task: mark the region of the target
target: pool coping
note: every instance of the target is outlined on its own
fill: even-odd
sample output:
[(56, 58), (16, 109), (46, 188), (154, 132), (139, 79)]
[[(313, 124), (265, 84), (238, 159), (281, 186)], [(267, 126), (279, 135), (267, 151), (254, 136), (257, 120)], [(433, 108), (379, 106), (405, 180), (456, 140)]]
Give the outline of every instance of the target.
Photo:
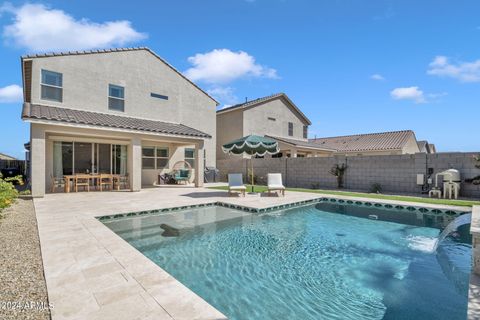
[(223, 201), (214, 201), (206, 203), (197, 204), (174, 207), (167, 207), (159, 209), (147, 210), (132, 212), (102, 215), (97, 215), (94, 217), (103, 222), (120, 219), (156, 215), (163, 213), (175, 212), (183, 210), (208, 207), (215, 206), (219, 206), (243, 211), (253, 213), (265, 213), (280, 210), (290, 209), (301, 206), (324, 202), (355, 205), (366, 207), (374, 207), (378, 209), (382, 209), (402, 211), (406, 210), (410, 212), (417, 211), (424, 213), (432, 213), (436, 215), (445, 214), (452, 217), (471, 212), (468, 207), (448, 206), (439, 207), (434, 205), (430, 206), (418, 205), (418, 203), (396, 201), (393, 203), (386, 203), (383, 201), (359, 200), (363, 198), (354, 198), (350, 197), (346, 198), (335, 196), (323, 197), (322, 197), (266, 207), (260, 207), (256, 208), (249, 206), (234, 204)]

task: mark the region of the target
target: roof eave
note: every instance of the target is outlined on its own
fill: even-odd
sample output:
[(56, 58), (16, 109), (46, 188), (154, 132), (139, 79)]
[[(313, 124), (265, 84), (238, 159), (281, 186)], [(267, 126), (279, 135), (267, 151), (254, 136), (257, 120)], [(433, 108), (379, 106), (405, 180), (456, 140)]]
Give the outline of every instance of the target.
[(80, 123), (75, 123), (63, 121), (54, 120), (50, 120), (33, 117), (23, 117), (22, 115), (22, 120), (26, 122), (32, 123), (53, 125), (71, 127), (102, 130), (109, 130), (119, 132), (139, 133), (140, 134), (159, 136), (183, 138), (197, 140), (209, 139), (213, 138), (209, 135), (202, 136), (198, 135), (186, 135), (182, 134), (166, 133), (151, 131), (132, 129), (105, 126), (84, 124)]

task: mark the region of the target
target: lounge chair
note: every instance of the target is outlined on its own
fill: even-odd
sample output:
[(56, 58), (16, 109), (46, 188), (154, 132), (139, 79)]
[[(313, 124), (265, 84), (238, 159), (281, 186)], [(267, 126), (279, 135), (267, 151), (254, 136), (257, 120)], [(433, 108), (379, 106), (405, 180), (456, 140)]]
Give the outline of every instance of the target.
[(285, 196), (285, 188), (283, 185), (282, 181), (282, 177), (281, 173), (269, 173), (268, 176), (268, 184), (267, 188), (269, 193), (272, 191), (281, 191), (282, 195)]
[(233, 190), (234, 191), (238, 191), (242, 193), (245, 198), (246, 187), (243, 183), (243, 181), (242, 174), (234, 173), (236, 174), (228, 174), (228, 179), (229, 187), (228, 191), (229, 195), (231, 195)]

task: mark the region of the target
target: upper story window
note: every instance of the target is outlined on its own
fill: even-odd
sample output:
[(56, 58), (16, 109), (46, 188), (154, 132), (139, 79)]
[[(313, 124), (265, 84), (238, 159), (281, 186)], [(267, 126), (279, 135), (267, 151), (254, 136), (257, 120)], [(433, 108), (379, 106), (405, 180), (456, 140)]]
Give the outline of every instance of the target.
[(56, 72), (45, 70), (41, 70), (41, 99), (45, 100), (49, 100), (53, 101), (62, 102), (63, 98), (63, 83), (62, 74)]
[(124, 94), (124, 87), (119, 86), (115, 85), (109, 84), (108, 106), (110, 110), (122, 111), (123, 113), (125, 105)]
[(276, 121), (276, 118), (270, 117), (268, 117), (268, 120), (272, 121)]
[(308, 137), (308, 126), (304, 125), (306, 126), (303, 126), (303, 138), (307, 139)]
[(293, 124), (292, 122), (288, 122), (288, 134), (289, 136), (293, 136)]

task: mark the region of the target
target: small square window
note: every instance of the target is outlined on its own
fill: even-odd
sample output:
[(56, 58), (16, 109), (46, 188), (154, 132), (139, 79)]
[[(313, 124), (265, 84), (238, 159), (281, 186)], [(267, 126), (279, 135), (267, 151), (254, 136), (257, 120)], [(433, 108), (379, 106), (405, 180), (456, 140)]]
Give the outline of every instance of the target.
[(60, 73), (46, 70), (42, 70), (42, 84), (54, 86), (58, 87), (62, 87), (62, 81), (63, 83), (62, 74)]
[(155, 155), (155, 148), (153, 147), (143, 147), (142, 150), (142, 156), (145, 157), (154, 157)]
[(157, 169), (161, 169), (169, 167), (168, 166), (168, 160), (169, 162), (168, 158), (157, 158)]
[(168, 158), (168, 149), (166, 148), (157, 148), (157, 157), (164, 158)]
[(145, 169), (155, 169), (155, 158), (142, 158), (142, 168)]
[(112, 85), (110, 83), (109, 88), (109, 96), (112, 97), (123, 99), (124, 99), (124, 88), (120, 86)]

